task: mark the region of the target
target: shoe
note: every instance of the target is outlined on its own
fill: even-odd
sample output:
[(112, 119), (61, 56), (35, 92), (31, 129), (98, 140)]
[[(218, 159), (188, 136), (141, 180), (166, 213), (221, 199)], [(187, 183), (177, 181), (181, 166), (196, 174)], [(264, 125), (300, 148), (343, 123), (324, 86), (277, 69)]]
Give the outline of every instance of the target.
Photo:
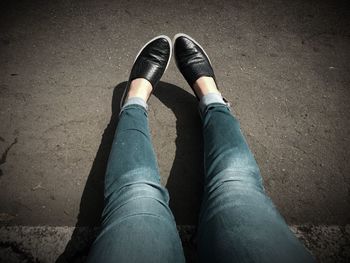
[(125, 89), (120, 104), (120, 108), (124, 105), (132, 80), (139, 78), (143, 78), (148, 80), (152, 85), (152, 92), (158, 83), (169, 64), (172, 52), (172, 45), (171, 41), (169, 37), (164, 35), (160, 35), (152, 39), (143, 46), (137, 55), (134, 61), (127, 85)]
[(196, 96), (199, 101), (198, 95), (194, 92), (193, 86), (196, 80), (201, 77), (204, 76), (212, 77), (216, 83), (214, 72), (212, 68), (210, 60), (208, 56), (204, 50), (194, 39), (187, 35), (182, 33), (174, 35), (173, 44), (175, 61), (178, 68), (192, 89)]

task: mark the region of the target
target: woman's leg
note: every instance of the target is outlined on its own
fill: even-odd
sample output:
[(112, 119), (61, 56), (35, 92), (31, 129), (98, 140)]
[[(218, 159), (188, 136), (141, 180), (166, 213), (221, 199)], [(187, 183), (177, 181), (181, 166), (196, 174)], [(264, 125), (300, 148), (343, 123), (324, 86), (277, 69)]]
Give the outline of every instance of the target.
[(146, 109), (138, 104), (128, 104), (122, 111), (116, 132), (107, 168), (105, 183), (105, 206), (103, 214), (103, 223), (101, 232), (95, 241), (90, 253), (88, 262), (183, 262), (183, 252), (173, 216), (168, 206), (168, 191), (160, 185), (160, 179), (157, 164), (150, 137)]
[(120, 116), (107, 167), (105, 182), (105, 205), (103, 213), (102, 229), (92, 246), (87, 262), (101, 262), (105, 263), (112, 262), (153, 262), (184, 262), (184, 255), (174, 219), (168, 205), (169, 198), (167, 190), (160, 185), (160, 178), (155, 155), (149, 133), (146, 102), (153, 88), (158, 83), (168, 64), (171, 56), (171, 40), (165, 36), (159, 36), (148, 42), (140, 51), (134, 63), (130, 76), (130, 86), (128, 85), (122, 100), (123, 107)]
[[(200, 103), (203, 122), (205, 177), (205, 188), (199, 224), (198, 244), (200, 261), (205, 262), (313, 262), (313, 258), (290, 230), (288, 226), (276, 209), (269, 197), (265, 194), (258, 166), (241, 132), (238, 121), (233, 117), (229, 109), (218, 93), (204, 93)], [(195, 88), (198, 95), (200, 93), (198, 84)]]

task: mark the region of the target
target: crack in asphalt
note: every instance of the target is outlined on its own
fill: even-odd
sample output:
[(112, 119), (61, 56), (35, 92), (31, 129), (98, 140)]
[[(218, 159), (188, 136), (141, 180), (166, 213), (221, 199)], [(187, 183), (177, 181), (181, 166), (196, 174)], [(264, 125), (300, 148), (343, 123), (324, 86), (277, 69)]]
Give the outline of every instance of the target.
[[(11, 148), (18, 142), (18, 138), (16, 137), (12, 143), (7, 147), (1, 156), (0, 163), (1, 166), (3, 164), (6, 163), (7, 156)], [(4, 175), (3, 174), (2, 170), (0, 168), (0, 176)], [(0, 138), (3, 139), (1, 136)]]

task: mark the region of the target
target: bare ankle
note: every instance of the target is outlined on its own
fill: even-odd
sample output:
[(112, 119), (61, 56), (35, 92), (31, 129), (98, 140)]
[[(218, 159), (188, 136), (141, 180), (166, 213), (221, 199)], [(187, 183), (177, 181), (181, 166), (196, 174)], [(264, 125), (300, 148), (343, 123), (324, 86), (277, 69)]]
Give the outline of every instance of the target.
[(143, 78), (136, 78), (138, 79), (134, 79), (130, 84), (130, 88), (128, 93), (127, 98), (128, 99), (132, 97), (137, 97), (142, 98), (146, 103), (152, 91), (152, 87), (151, 83), (147, 80)]
[(209, 93), (216, 93), (220, 94), (220, 93), (217, 88), (216, 84), (213, 78), (211, 77), (203, 76), (196, 80), (196, 81), (193, 87), (198, 97), (201, 98), (205, 95)]

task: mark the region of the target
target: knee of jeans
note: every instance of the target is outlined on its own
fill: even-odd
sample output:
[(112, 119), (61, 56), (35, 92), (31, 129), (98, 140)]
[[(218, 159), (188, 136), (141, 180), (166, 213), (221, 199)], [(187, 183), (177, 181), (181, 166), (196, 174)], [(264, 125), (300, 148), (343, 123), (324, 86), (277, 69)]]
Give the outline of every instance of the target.
[(220, 190), (224, 185), (224, 188), (229, 185), (233, 187), (256, 190), (260, 191), (264, 191), (262, 180), (259, 169), (257, 165), (251, 164), (253, 165), (247, 165), (243, 167), (236, 166), (229, 166), (221, 170), (211, 178), (206, 184), (206, 192), (209, 193)]
[(259, 200), (255, 203), (264, 202), (268, 199), (265, 192), (259, 170), (253, 167), (250, 170), (248, 166), (240, 170), (226, 168), (228, 169), (223, 170), (218, 174), (209, 182), (207, 182), (203, 197), (202, 206), (200, 217), (201, 222), (207, 221), (221, 211), (236, 206), (245, 205), (252, 205), (253, 201), (251, 200)]
[(169, 209), (168, 205), (169, 201), (169, 196), (167, 190), (160, 185), (150, 181), (140, 180), (123, 186), (116, 191), (111, 193), (107, 196), (105, 196), (105, 205), (103, 213), (103, 221), (105, 225), (107, 221), (119, 221), (125, 218), (135, 215), (149, 214), (152, 215), (161, 215), (169, 214)]
[(123, 204), (131, 200), (146, 198), (157, 200), (158, 202), (162, 202), (167, 203), (169, 199), (167, 190), (159, 184), (155, 183), (151, 181), (143, 180), (140, 180), (124, 185), (116, 191), (110, 194), (106, 199), (113, 199), (113, 201)]
[(151, 182), (156, 185), (160, 183), (159, 175), (157, 170), (146, 167), (138, 167), (131, 170), (120, 172), (114, 172), (112, 168), (111, 171), (107, 171), (105, 178), (105, 199), (109, 195), (117, 192), (125, 186), (131, 186), (140, 182)]

